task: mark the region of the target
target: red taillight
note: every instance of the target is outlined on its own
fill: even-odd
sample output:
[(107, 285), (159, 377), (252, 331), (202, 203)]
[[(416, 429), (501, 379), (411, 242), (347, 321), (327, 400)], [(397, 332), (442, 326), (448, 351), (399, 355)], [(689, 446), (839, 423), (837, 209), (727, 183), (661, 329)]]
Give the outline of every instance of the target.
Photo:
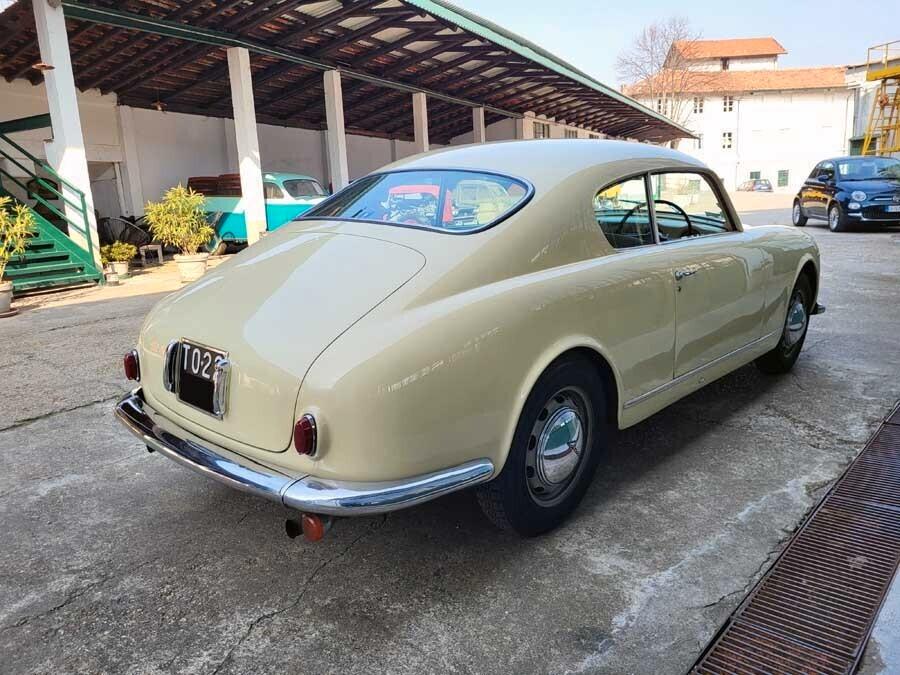
[(125, 375), (128, 380), (139, 381), (140, 379), (140, 367), (138, 354), (136, 350), (131, 350), (125, 355), (123, 360)]
[(316, 426), (315, 420), (311, 414), (305, 414), (295, 423), (294, 434), (294, 443), (296, 451), (302, 455), (315, 455), (317, 439)]

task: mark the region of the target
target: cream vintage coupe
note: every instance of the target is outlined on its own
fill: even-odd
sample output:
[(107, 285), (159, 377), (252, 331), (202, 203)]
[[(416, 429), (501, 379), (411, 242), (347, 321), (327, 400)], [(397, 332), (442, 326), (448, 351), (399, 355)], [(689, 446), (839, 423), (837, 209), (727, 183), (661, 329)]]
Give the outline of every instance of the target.
[(819, 255), (812, 238), (797, 229), (773, 226), (744, 230), (718, 179), (703, 164), (681, 153), (645, 144), (590, 140), (547, 140), (464, 146), (410, 158), (364, 177), (156, 306), (143, 325), (138, 347), (124, 358), (127, 374), (141, 385), (119, 403), (116, 414), (149, 448), (224, 483), (297, 509), (307, 538), (319, 539), (334, 516), (368, 515), (404, 508), (473, 485), (489, 519), (526, 536), (556, 527), (583, 498), (611, 427), (628, 428), (705, 384), (754, 360), (768, 374), (790, 370), (804, 342), (810, 315), (818, 313)]

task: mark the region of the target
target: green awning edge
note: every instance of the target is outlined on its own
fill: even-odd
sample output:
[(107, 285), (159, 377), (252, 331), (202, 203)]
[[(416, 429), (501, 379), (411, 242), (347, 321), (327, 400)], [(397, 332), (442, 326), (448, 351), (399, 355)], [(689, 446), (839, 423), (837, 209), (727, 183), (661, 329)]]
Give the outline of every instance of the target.
[(406, 4), (412, 5), (449, 22), (466, 31), (477, 35), (541, 65), (561, 75), (568, 77), (617, 101), (629, 106), (670, 127), (676, 129), (688, 138), (695, 138), (694, 134), (687, 129), (629, 97), (605, 85), (563, 60), (526, 39), (507, 30), (477, 15), (443, 0), (401, 0)]

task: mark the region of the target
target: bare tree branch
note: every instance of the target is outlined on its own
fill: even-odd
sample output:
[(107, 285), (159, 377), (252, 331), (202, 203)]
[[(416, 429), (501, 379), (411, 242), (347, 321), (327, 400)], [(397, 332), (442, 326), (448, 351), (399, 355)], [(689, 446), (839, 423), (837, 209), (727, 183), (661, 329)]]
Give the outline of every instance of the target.
[(696, 53), (699, 34), (693, 31), (688, 20), (683, 17), (674, 16), (663, 21), (655, 22), (645, 27), (635, 38), (631, 45), (620, 53), (616, 61), (615, 67), (619, 80), (630, 83), (626, 88), (629, 94), (650, 100), (650, 105), (680, 125), (686, 124), (692, 108), (693, 92), (702, 89), (703, 80), (712, 76), (705, 71), (690, 68), (690, 62)]

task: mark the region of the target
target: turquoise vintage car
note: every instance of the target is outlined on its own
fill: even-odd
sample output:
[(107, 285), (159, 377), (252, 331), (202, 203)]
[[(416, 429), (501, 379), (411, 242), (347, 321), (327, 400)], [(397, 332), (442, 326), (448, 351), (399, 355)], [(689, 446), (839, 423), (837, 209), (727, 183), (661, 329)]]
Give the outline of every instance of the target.
[[(239, 174), (225, 174), (215, 177), (190, 177), (187, 186), (206, 196), (206, 210), (217, 234), (206, 247), (211, 253), (223, 254), (229, 244), (247, 244), (247, 234)], [(329, 192), (314, 178), (303, 174), (277, 172), (266, 172), (263, 176), (267, 231), (272, 231), (302, 214), (327, 197)]]

